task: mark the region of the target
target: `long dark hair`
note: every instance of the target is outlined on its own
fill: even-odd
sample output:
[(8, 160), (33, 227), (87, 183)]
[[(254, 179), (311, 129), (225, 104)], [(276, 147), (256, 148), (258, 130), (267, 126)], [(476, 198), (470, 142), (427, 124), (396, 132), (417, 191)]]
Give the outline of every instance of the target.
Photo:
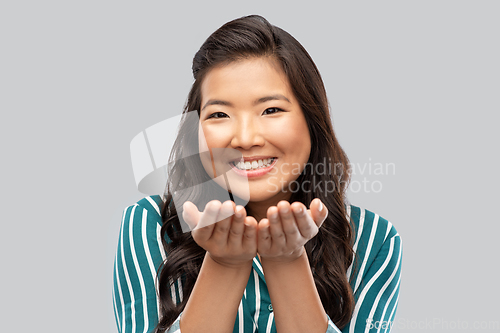
[[(202, 166), (198, 152), (197, 124), (188, 121), (188, 114), (199, 114), (201, 99), (200, 87), (205, 76), (212, 68), (250, 57), (271, 57), (277, 60), (286, 76), (305, 116), (311, 140), (311, 151), (307, 165), (312, 166), (322, 165), (323, 172), (316, 167), (306, 168), (295, 182), (301, 185), (299, 190), (293, 192), (289, 202), (300, 201), (308, 207), (314, 198), (321, 198), (330, 213), (316, 236), (305, 245), (317, 289), (326, 312), (338, 327), (344, 327), (350, 320), (354, 307), (354, 297), (345, 273), (353, 260), (352, 238), (353, 231), (346, 214), (345, 205), (346, 201), (345, 192), (348, 186), (350, 170), (347, 157), (336, 139), (330, 118), (329, 107), (325, 89), (319, 72), (310, 56), (300, 43), (284, 30), (272, 25), (260, 16), (253, 15), (240, 18), (227, 23), (212, 34), (203, 44), (194, 57), (192, 69), (195, 81), (190, 91), (177, 137), (171, 153), (165, 204), (162, 210), (163, 224), (161, 228), (162, 242), (168, 257), (159, 270), (158, 290), (161, 308), (161, 316), (156, 331), (163, 332), (174, 322), (185, 306), (198, 276), (205, 252), (193, 239), (190, 232), (184, 232), (180, 221), (182, 205), (186, 200), (199, 202), (202, 210), (208, 200), (204, 200), (202, 191), (181, 191), (205, 182), (210, 179)], [(182, 295), (171, 295), (172, 283), (180, 287)], [(328, 184), (328, 189), (313, 184)]]

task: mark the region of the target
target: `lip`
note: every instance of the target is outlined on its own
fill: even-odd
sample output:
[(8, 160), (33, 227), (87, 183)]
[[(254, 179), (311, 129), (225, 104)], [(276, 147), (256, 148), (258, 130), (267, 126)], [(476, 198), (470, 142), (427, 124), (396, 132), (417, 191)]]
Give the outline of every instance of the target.
[[(248, 161), (252, 161), (257, 159), (274, 158), (273, 162), (270, 166), (253, 170), (241, 170), (239, 169), (231, 163), (229, 163), (232, 169), (236, 174), (250, 178), (263, 176), (264, 175), (271, 171), (278, 160), (278, 159), (279, 158), (270, 156), (266, 157), (260, 156), (255, 157), (251, 157), (251, 159), (244, 159), (244, 162)], [(241, 159), (236, 159), (238, 160), (233, 160), (236, 161), (241, 161)]]
[(249, 162), (256, 160), (263, 159), (273, 158), (277, 159), (277, 157), (273, 156), (247, 156), (249, 157), (242, 156), (242, 157), (229, 161), (229, 163), (234, 162), (236, 163), (241, 161), (246, 162), (248, 161)]

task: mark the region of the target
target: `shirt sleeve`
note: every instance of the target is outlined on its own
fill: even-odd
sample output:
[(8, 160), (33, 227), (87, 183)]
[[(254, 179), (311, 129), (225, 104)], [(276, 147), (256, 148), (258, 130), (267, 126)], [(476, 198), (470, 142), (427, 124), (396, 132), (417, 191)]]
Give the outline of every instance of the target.
[(390, 332), (392, 328), (399, 297), (399, 293), (401, 269), (402, 245), (400, 237), (393, 226), (383, 244), (369, 267), (363, 275), (362, 282), (355, 294), (356, 303), (352, 318), (349, 324), (341, 331), (345, 333), (372, 332)]
[[(114, 310), (117, 327), (120, 333), (153, 332), (159, 317), (159, 308), (156, 285), (156, 275), (159, 267), (166, 257), (161, 240), (160, 231), (162, 222), (159, 213), (159, 209), (152, 209), (136, 204), (125, 209), (123, 213), (118, 245), (115, 259), (113, 283), (113, 296)], [(182, 297), (180, 281), (176, 281), (172, 287), (171, 294), (175, 302), (180, 301)], [(175, 322), (170, 332), (178, 332), (174, 328)], [(151, 200), (153, 206), (155, 203)]]
[(328, 320), (328, 324), (326, 333), (342, 333), (339, 329), (333, 322), (329, 316), (327, 314)]
[[(353, 314), (349, 323), (341, 330), (328, 318), (328, 328), (327, 333), (361, 333), (390, 332), (392, 328), (399, 297), (400, 278), (401, 272), (402, 244), (400, 236), (391, 223), (376, 215), (372, 215), (375, 223), (367, 233), (366, 241), (371, 251), (363, 251), (360, 266), (353, 282), (354, 287), (355, 307)], [(366, 219), (370, 218), (368, 213)]]
[(180, 320), (182, 313), (181, 313), (174, 323), (172, 325), (166, 332), (167, 333), (181, 333), (180, 326)]

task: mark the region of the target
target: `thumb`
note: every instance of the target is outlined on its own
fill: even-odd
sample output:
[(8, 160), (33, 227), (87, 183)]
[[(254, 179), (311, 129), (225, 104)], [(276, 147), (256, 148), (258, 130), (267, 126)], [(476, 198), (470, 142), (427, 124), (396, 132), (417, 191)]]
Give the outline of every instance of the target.
[(319, 198), (315, 198), (311, 203), (309, 211), (309, 213), (317, 226), (320, 227), (327, 217), (328, 215), (328, 210), (321, 200)]
[(186, 223), (190, 228), (192, 231), (197, 226), (200, 219), (200, 215), (201, 213), (199, 212), (197, 207), (192, 202), (188, 201), (187, 201), (183, 204), (183, 208), (182, 217)]

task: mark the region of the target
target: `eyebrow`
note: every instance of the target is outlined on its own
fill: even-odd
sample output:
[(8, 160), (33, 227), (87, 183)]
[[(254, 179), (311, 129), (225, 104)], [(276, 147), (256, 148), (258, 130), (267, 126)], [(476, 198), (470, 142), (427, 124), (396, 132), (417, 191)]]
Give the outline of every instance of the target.
[[(253, 104), (256, 105), (267, 102), (267, 101), (278, 100), (283, 100), (289, 102), (287, 103), (291, 103), (289, 99), (283, 95), (281, 94), (275, 94), (273, 95), (267, 96), (259, 98), (260, 99), (255, 100)], [(227, 101), (214, 99), (210, 99), (212, 100), (207, 101), (200, 111), (202, 111), (207, 107), (211, 105), (233, 106), (233, 104)]]

